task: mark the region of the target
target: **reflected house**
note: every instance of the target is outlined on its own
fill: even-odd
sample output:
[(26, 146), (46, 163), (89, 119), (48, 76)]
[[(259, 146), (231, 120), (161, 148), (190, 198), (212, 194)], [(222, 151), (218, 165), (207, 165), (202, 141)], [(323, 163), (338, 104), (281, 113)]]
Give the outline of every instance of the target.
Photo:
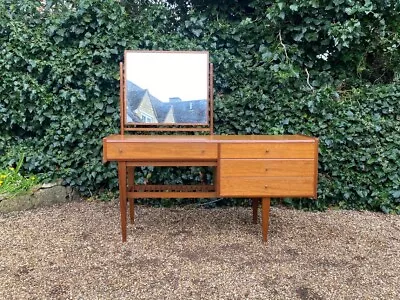
[(178, 97), (171, 97), (168, 102), (163, 102), (152, 95), (149, 90), (143, 89), (127, 79), (127, 122), (132, 123), (207, 123), (207, 100), (187, 100), (183, 101)]

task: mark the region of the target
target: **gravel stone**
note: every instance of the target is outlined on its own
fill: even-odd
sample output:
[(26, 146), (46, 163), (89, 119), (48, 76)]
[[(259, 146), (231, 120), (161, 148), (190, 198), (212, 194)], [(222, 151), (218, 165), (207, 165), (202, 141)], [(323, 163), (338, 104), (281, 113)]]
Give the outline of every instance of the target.
[(386, 215), (380, 213), (347, 211), (307, 212), (275, 207), (271, 208), (269, 239), (267, 245), (262, 242), (260, 225), (253, 225), (251, 208), (204, 209), (191, 207), (179, 208), (151, 208), (144, 206), (136, 206), (135, 225), (128, 225), (128, 242), (121, 243), (119, 209), (116, 202), (74, 202), (34, 210), (0, 215), (0, 299), (400, 299), (400, 216)]

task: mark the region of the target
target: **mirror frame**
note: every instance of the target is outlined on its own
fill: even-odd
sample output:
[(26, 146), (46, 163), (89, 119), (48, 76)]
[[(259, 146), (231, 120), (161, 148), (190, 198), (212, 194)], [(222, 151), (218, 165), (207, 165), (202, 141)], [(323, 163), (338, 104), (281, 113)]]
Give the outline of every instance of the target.
[[(125, 50), (124, 55), (124, 63), (120, 63), (120, 96), (121, 130), (121, 135), (125, 131), (203, 131), (213, 133), (213, 65), (209, 63), (209, 51), (162, 51), (140, 50)], [(126, 67), (127, 53), (146, 53), (175, 54), (202, 54), (207, 56), (207, 97), (206, 118), (206, 122), (202, 123), (151, 123), (127, 122), (127, 88)]]

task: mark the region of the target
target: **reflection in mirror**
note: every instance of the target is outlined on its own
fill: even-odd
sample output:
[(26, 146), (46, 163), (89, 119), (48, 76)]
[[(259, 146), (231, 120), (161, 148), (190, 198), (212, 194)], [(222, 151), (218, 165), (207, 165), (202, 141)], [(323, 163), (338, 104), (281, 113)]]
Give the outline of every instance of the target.
[(190, 124), (206, 125), (208, 121), (208, 52), (167, 52), (125, 51), (125, 58), (125, 96), (126, 111), (125, 120), (126, 124)]

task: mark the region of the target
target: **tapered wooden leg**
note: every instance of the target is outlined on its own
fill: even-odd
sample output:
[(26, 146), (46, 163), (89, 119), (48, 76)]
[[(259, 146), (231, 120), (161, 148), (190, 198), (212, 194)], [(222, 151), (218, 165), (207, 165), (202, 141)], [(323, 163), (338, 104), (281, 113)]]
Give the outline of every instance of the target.
[(267, 198), (262, 198), (262, 227), (263, 241), (266, 242), (267, 242), (268, 229), (269, 225), (269, 221), (270, 203), (270, 199), (269, 197)]
[[(133, 167), (127, 167), (128, 189), (128, 191), (133, 191), (134, 183), (134, 174), (135, 168)], [(134, 200), (133, 198), (129, 198), (129, 204), (130, 222), (132, 224), (134, 224)]]
[(259, 199), (257, 198), (253, 198), (252, 201), (253, 217), (253, 224), (257, 224), (258, 222), (258, 213)]
[(133, 198), (129, 198), (129, 207), (130, 219), (130, 223), (133, 224), (134, 224), (134, 200)]
[(118, 167), (119, 189), (120, 205), (121, 225), (122, 241), (126, 243), (127, 235), (127, 203), (127, 199), (126, 195), (127, 191), (126, 192), (127, 186), (126, 166), (126, 162), (118, 162)]

